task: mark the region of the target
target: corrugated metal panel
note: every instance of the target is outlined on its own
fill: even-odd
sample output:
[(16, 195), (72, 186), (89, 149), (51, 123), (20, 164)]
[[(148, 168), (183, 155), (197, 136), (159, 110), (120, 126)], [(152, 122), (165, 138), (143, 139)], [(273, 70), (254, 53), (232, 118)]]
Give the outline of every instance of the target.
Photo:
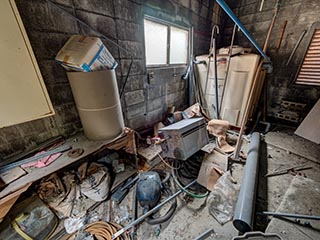
[(305, 56), (298, 75), (296, 79), (296, 83), (299, 84), (320, 85), (320, 29), (316, 29), (311, 40), (310, 44)]

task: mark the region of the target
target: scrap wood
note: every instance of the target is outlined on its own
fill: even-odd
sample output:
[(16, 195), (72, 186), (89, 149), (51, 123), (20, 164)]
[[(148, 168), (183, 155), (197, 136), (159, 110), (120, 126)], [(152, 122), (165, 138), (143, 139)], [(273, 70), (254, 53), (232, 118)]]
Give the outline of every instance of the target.
[(193, 105), (186, 109), (182, 112), (183, 117), (186, 119), (197, 117), (203, 117), (208, 121), (211, 119), (207, 116), (202, 107), (199, 103), (197, 103)]
[(153, 159), (157, 157), (157, 155), (161, 153), (162, 151), (161, 146), (159, 145), (154, 144), (148, 147), (147, 148), (143, 147), (138, 148), (138, 154), (148, 161), (149, 162), (153, 160)]
[(126, 151), (127, 153), (135, 155), (137, 154), (135, 139), (135, 131), (129, 128), (125, 128), (122, 134), (114, 140), (106, 145), (99, 149), (99, 151), (106, 149), (118, 150), (122, 149)]
[(0, 200), (0, 223), (10, 209), (14, 204), (21, 194), (27, 190), (32, 183), (29, 183), (27, 184), (16, 191), (5, 197), (1, 199)]
[(2, 173), (0, 173), (0, 178), (4, 183), (5, 185), (10, 183), (19, 178), (22, 176), (23, 176), (27, 173), (24, 170), (19, 167), (16, 167), (14, 168)]
[(264, 177), (268, 177), (280, 175), (288, 173), (291, 171), (299, 171), (309, 169), (313, 168), (311, 167), (313, 166), (300, 165), (298, 166), (296, 166), (285, 168), (279, 170), (273, 171), (275, 172), (268, 173), (265, 175), (264, 176)]

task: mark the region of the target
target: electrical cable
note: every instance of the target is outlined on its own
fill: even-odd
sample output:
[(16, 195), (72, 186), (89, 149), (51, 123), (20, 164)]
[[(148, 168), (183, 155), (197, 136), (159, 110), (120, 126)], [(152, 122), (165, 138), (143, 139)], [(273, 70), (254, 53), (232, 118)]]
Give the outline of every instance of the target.
[(171, 169), (175, 169), (175, 170), (180, 168), (178, 167), (174, 167), (166, 162), (159, 153), (157, 154), (160, 159), (165, 165)]

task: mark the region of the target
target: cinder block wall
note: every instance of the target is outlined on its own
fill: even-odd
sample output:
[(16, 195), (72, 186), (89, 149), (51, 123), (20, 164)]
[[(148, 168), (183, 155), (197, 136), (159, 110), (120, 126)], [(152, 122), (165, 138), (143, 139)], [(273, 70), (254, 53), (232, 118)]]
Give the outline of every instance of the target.
[[(208, 52), (212, 19), (216, 19), (213, 13), (213, 1), (204, 0), (89, 0), (55, 0), (54, 2), (67, 11), (90, 25), (128, 50), (133, 57), (134, 61), (122, 101), (122, 107), (124, 114), (126, 125), (135, 129), (139, 129), (151, 126), (162, 118), (168, 105), (174, 105), (179, 108), (185, 106), (187, 101), (186, 83), (180, 77), (185, 71), (185, 67), (153, 70), (154, 76), (153, 81), (148, 81), (145, 62), (143, 20), (144, 14), (156, 17), (188, 27), (194, 26), (195, 30), (194, 48), (196, 54), (204, 54)], [(38, 143), (55, 136), (62, 135), (68, 136), (81, 129), (81, 125), (67, 78), (65, 70), (54, 61), (55, 55), (71, 35), (76, 34), (96, 35), (95, 33), (58, 9), (49, 4), (44, 0), (15, 0), (26, 29), (52, 102), (56, 112), (55, 116), (0, 129), (0, 156), (6, 156), (31, 147)], [(107, 41), (104, 42), (118, 62), (117, 77), (120, 89), (127, 73), (130, 61), (130, 55)]]
[[(308, 103), (307, 107), (302, 114), (305, 115), (315, 103), (320, 95), (320, 87), (306, 86), (297, 85), (293, 83), (296, 72), (297, 73), (300, 62), (303, 57), (303, 51), (307, 44), (308, 35), (305, 36), (291, 62), (290, 66), (285, 65), (291, 53), (303, 30), (309, 30), (313, 22), (319, 21), (320, 4), (320, 0), (282, 0), (279, 13), (273, 30), (271, 36), (269, 47), (267, 53), (270, 57), (273, 63), (274, 71), (267, 76), (268, 116), (273, 118), (277, 112), (281, 109), (281, 100), (284, 99)], [(261, 0), (230, 0), (226, 1), (240, 20), (258, 43), (262, 49), (273, 15), (274, 7), (277, 0), (272, 0), (264, 1), (263, 11), (259, 11)], [(227, 46), (230, 42), (232, 33), (233, 23), (227, 16), (225, 22), (223, 45)], [(253, 47), (242, 33), (236, 33), (236, 43), (245, 47)], [(283, 23), (286, 19), (288, 21), (279, 52), (276, 52), (276, 47)]]

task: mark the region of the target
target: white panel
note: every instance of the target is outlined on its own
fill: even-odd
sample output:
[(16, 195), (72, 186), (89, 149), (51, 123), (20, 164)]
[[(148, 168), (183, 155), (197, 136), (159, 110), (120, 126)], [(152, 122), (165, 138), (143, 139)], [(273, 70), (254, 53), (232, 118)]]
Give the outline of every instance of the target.
[(165, 25), (153, 22), (148, 20), (144, 20), (144, 32), (145, 40), (146, 60), (146, 64), (148, 65), (152, 65), (167, 64), (167, 49), (168, 31), (168, 27)]
[[(244, 55), (236, 56), (231, 58), (228, 77), (226, 84), (225, 90), (225, 94), (221, 108), (222, 118), (231, 122), (236, 126), (240, 126), (243, 116), (248, 99), (253, 80), (257, 67), (260, 58), (259, 55), (253, 54), (246, 54)], [(237, 121), (235, 122), (235, 118), (233, 117), (229, 119), (227, 116), (231, 116), (230, 113), (232, 111), (234, 112), (233, 116), (237, 116)], [(237, 115), (235, 112), (239, 110), (240, 111)], [(241, 74), (242, 71), (245, 74)]]
[(0, 122), (0, 127), (8, 126), (39, 118), (51, 115), (54, 113), (38, 67), (36, 62), (29, 42), (19, 15), (13, 1), (6, 0), (2, 2), (0, 10), (0, 28), (1, 32), (0, 41), (0, 50), (1, 54), (0, 65), (0, 111), (1, 115)]
[(173, 27), (170, 27), (171, 32), (170, 33), (170, 64), (185, 64), (187, 63), (188, 53), (188, 31), (181, 29)]

